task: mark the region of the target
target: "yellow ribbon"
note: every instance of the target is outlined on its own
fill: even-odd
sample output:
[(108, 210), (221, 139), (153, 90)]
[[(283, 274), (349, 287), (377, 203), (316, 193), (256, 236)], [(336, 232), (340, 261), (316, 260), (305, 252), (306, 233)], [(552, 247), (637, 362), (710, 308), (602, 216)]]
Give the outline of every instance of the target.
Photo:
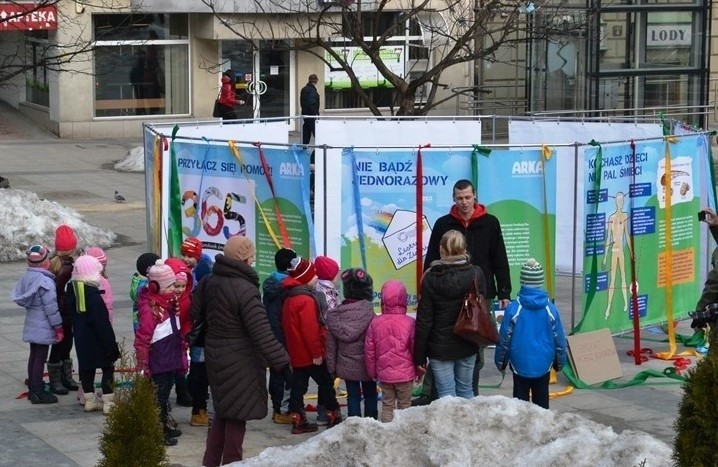
[[(275, 244), (276, 248), (279, 249), (283, 246), (274, 232), (264, 211), (258, 199), (254, 190), (250, 190), (254, 199), (255, 203), (259, 210), (261, 216), (270, 236)], [(233, 154), (238, 161), (241, 166), (245, 165), (240, 151), (236, 145), (235, 141), (230, 140), (228, 143), (231, 150)], [(240, 169), (248, 181), (250, 181), (245, 171)]]
[(553, 399), (566, 395), (572, 394), (574, 390), (574, 387), (569, 385), (564, 389), (560, 391), (557, 391), (549, 393), (549, 400)]
[(546, 145), (541, 145), (541, 152), (542, 175), (543, 189), (543, 220), (545, 259), (546, 283), (549, 297), (554, 298), (555, 294), (553, 283), (553, 271), (551, 257), (550, 235), (549, 220), (547, 197), (546, 174), (545, 167), (547, 162), (552, 156), (552, 149)]
[(675, 332), (673, 324), (673, 299), (672, 256), (673, 252), (672, 243), (672, 189), (671, 185), (672, 175), (670, 144), (676, 143), (680, 140), (673, 136), (665, 136), (665, 172), (664, 176), (666, 181), (665, 188), (665, 253), (664, 257), (665, 271), (666, 303), (666, 315), (669, 345), (669, 352), (659, 352), (655, 354), (656, 358), (667, 360), (671, 359), (676, 353), (676, 347)]

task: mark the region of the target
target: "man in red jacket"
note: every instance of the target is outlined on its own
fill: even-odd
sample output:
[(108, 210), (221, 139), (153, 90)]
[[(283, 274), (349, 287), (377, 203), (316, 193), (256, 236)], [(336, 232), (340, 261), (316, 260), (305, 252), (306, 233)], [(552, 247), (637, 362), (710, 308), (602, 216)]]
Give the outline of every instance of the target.
[(309, 260), (294, 258), (288, 276), (281, 284), (288, 291), (282, 309), (282, 323), (286, 344), (286, 349), (289, 354), (294, 373), (289, 402), (289, 409), (293, 419), (292, 435), (317, 431), (317, 425), (307, 421), (304, 411), (304, 395), (307, 391), (310, 376), (318, 386), (318, 403), (327, 407), (328, 429), (343, 421), (333, 386), (333, 381), (324, 360), (325, 352), (324, 344), (326, 332), (324, 325), (319, 321), (321, 306), (314, 287), (318, 279), (314, 266)]

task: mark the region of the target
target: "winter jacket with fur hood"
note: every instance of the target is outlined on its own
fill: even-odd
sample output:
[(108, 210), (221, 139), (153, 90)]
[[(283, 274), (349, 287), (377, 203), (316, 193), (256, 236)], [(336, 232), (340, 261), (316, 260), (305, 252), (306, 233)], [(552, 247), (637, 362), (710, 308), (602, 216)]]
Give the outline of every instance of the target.
[(55, 343), (55, 336), (53, 328), (62, 326), (62, 318), (58, 310), (54, 278), (53, 274), (46, 269), (29, 267), (25, 273), (16, 284), (11, 294), (11, 299), (20, 306), (26, 308), (26, 315), (23, 330), (23, 341), (36, 344), (50, 345)]
[(369, 377), (378, 381), (391, 384), (409, 382), (414, 380), (416, 376), (416, 370), (413, 360), (415, 325), (415, 320), (407, 315), (407, 294), (406, 289), (400, 281), (392, 280), (386, 282), (382, 288), (381, 297), (382, 314), (374, 318), (369, 326), (365, 340), (365, 360)]
[(374, 316), (373, 306), (371, 302), (367, 300), (354, 301), (346, 300), (335, 309), (328, 312), (327, 321), (328, 336), (326, 354), (328, 371), (340, 378), (351, 381), (367, 381), (371, 379), (366, 368), (364, 352), (364, 346), (367, 330)]
[(264, 418), (268, 412), (268, 396), (266, 380), (267, 365), (279, 372), (290, 362), (288, 356), (272, 332), (259, 292), (259, 279), (255, 270), (244, 262), (218, 254), (211, 274), (200, 280), (193, 295), (191, 313), (194, 322), (204, 321), (206, 326), (205, 345), (205, 359), (208, 379), (217, 416), (223, 419), (238, 420), (252, 420)]

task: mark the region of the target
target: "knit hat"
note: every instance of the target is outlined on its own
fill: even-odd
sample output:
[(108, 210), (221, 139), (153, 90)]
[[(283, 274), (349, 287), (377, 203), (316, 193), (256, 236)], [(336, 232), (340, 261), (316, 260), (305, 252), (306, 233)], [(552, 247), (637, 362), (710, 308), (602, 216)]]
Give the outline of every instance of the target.
[(147, 276), (149, 281), (157, 283), (160, 291), (164, 290), (173, 285), (176, 280), (176, 277), (170, 266), (163, 263), (161, 259), (158, 259), (155, 264), (148, 269)]
[(34, 266), (38, 266), (46, 260), (49, 256), (49, 249), (42, 245), (32, 245), (26, 252), (27, 261), (29, 265)]
[(297, 253), (292, 250), (287, 248), (280, 248), (275, 254), (275, 264), (277, 271), (282, 272), (286, 272), (291, 266), (291, 260), (297, 257)]
[(77, 247), (77, 239), (75, 233), (73, 229), (67, 225), (62, 224), (58, 227), (55, 232), (55, 251), (74, 251)]
[(313, 280), (316, 276), (316, 271), (314, 266), (311, 261), (297, 257), (291, 261), (292, 266), (289, 271), (289, 275), (293, 278), (299, 282), (303, 284), (307, 284)]
[(522, 265), (520, 272), (520, 284), (526, 286), (538, 288), (542, 287), (544, 282), (544, 271), (542, 267), (534, 258), (530, 258), (527, 262)]
[(107, 258), (102, 248), (98, 247), (90, 247), (85, 250), (85, 254), (95, 257), (103, 266), (107, 266)]
[(335, 260), (329, 257), (325, 256), (319, 256), (315, 258), (314, 263), (317, 275), (320, 280), (326, 280), (333, 281), (336, 277), (339, 271), (339, 267)]
[(225, 257), (242, 261), (246, 261), (256, 255), (256, 249), (253, 242), (248, 238), (244, 236), (234, 236), (229, 239), (225, 245), (223, 251)]
[(184, 272), (177, 272), (179, 273), (175, 273), (175, 282), (183, 282), (187, 283), (188, 281), (188, 275)]
[(343, 285), (344, 298), (373, 301), (373, 280), (369, 274), (364, 270), (360, 268), (351, 268), (342, 272), (341, 277)]
[(143, 253), (143, 254), (139, 256), (136, 262), (136, 268), (138, 273), (143, 276), (146, 276), (148, 269), (156, 263), (160, 258), (156, 253)]
[(183, 241), (181, 245), (181, 254), (187, 256), (194, 258), (199, 261), (201, 257), (203, 248), (200, 240), (195, 237), (189, 237)]
[(99, 284), (103, 267), (99, 260), (93, 256), (87, 255), (81, 255), (73, 262), (72, 279), (76, 281), (90, 283)]

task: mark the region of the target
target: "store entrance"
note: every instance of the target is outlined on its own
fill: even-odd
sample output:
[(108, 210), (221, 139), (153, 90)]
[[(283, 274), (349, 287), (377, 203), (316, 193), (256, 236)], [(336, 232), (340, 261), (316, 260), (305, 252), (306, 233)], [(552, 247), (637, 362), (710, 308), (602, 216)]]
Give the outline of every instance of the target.
[(221, 61), (223, 70), (230, 69), (235, 72), (235, 85), (237, 98), (240, 103), (237, 112), (238, 118), (260, 118), (285, 117), (291, 115), (290, 103), (292, 102), (290, 52), (283, 41), (256, 41), (239, 40), (235, 41), (221, 41)]

